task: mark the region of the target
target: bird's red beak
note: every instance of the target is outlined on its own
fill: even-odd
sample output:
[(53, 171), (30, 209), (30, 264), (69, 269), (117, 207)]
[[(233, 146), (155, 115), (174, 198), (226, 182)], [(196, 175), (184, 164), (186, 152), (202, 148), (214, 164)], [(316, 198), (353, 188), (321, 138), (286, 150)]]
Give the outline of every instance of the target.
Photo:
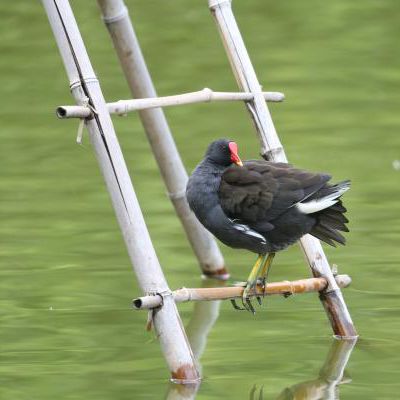
[(237, 165), (239, 166), (243, 166), (243, 164), (239, 156), (238, 155), (238, 147), (236, 143), (234, 142), (229, 142), (229, 148), (231, 155), (231, 161)]

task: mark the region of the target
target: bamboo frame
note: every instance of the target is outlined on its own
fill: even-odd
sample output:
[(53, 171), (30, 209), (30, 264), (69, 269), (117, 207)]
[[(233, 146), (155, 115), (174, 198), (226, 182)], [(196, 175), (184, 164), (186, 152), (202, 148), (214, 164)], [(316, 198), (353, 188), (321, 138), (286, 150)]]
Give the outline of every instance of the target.
[[(169, 289), (154, 249), (140, 209), (127, 169), (101, 89), (93, 70), (72, 11), (67, 0), (41, 0), (45, 9), (64, 63), (69, 80), (72, 93), (78, 105), (89, 104), (96, 112), (95, 117), (90, 120), (86, 120), (87, 129), (101, 170), (103, 174), (134, 270), (141, 288), (145, 294), (158, 293), (169, 293)], [(197, 382), (200, 378), (193, 355), (174, 301), (172, 296), (164, 295), (164, 306), (153, 315), (154, 326), (165, 358), (174, 381), (181, 382)]]
[[(162, 109), (157, 108), (138, 111), (143, 125), (168, 192), (169, 197), (182, 224), (192, 248), (199, 262), (203, 275), (225, 280), (230, 276), (225, 266), (223, 257), (213, 237), (199, 222), (188, 206), (185, 194), (188, 177), (177, 149), (169, 127)], [(98, 4), (101, 10), (104, 22), (109, 32), (133, 97), (138, 98), (153, 98), (157, 95), (143, 56), (125, 5), (123, 0), (98, 0)]]
[[(205, 275), (226, 279), (228, 275), (222, 256), (213, 238), (198, 222), (188, 208), (184, 194), (187, 177), (164, 116), (160, 107), (198, 102), (236, 100), (245, 101), (260, 137), (263, 158), (286, 162), (286, 157), (275, 130), (265, 100), (281, 101), (283, 94), (262, 92), (232, 13), (230, 0), (208, 0), (219, 27), (233, 69), (243, 93), (227, 93), (213, 92), (209, 89), (180, 95), (157, 98), (126, 9), (122, 0), (98, 0), (133, 94), (144, 98), (106, 104), (85, 48), (68, 0), (42, 0), (61, 54), (70, 82), (71, 91), (78, 105), (65, 107), (60, 114), (84, 119), (89, 132), (89, 136), (106, 183), (140, 287), (146, 295), (135, 300), (137, 308), (153, 309), (152, 314), (155, 329), (174, 382), (189, 383), (197, 387), (200, 376), (195, 360), (177, 310), (176, 303), (193, 300), (198, 301), (236, 298), (242, 295), (243, 287), (199, 288), (170, 291), (158, 260), (143, 218), (110, 117), (110, 112), (121, 114), (135, 110), (139, 112), (173, 203), (182, 222)], [(335, 334), (340, 338), (357, 337), (356, 332), (340, 291), (340, 287), (346, 287), (351, 281), (347, 275), (333, 276), (319, 241), (306, 236), (301, 242), (315, 277), (291, 282), (276, 282), (267, 285), (267, 295), (301, 293), (317, 291), (330, 319)], [(252, 296), (260, 296), (264, 293), (258, 287)]]
[[(209, 0), (209, 7), (219, 30), (225, 49), (238, 84), (241, 90), (254, 93), (254, 99), (245, 103), (249, 112), (260, 140), (261, 154), (265, 159), (282, 162), (288, 162), (276, 131), (269, 111), (261, 92), (261, 86), (258, 80), (231, 8), (231, 0)], [(345, 338), (358, 336), (339, 287), (336, 282), (319, 240), (309, 235), (305, 235), (300, 241), (300, 245), (305, 255), (314, 277), (324, 277), (328, 283), (327, 288), (320, 292), (320, 299), (330, 320), (334, 334), (338, 337)]]
[[(248, 101), (254, 99), (254, 94), (250, 93), (236, 92), (215, 92), (208, 88), (205, 88), (199, 91), (170, 96), (152, 98), (140, 99), (120, 100), (116, 102), (107, 103), (107, 107), (110, 114), (125, 115), (130, 112), (160, 107), (176, 106), (196, 103), (222, 101)], [(65, 118), (87, 118), (92, 117), (92, 111), (89, 107), (79, 106), (59, 106), (56, 111), (57, 116), (62, 119)], [(262, 92), (266, 101), (276, 102), (280, 102), (284, 100), (284, 94), (279, 92)]]
[[(292, 281), (286, 281), (267, 283), (265, 292), (259, 283), (255, 289), (249, 293), (250, 297), (268, 295), (289, 295), (303, 293), (322, 291), (329, 285), (325, 278), (311, 278)], [(192, 301), (200, 301), (223, 300), (238, 298), (242, 296), (244, 290), (244, 286), (232, 286), (228, 287), (200, 288), (184, 288), (178, 289), (172, 292), (172, 297), (176, 303)], [(153, 309), (163, 305), (163, 294), (155, 294), (153, 295), (140, 297), (133, 300), (133, 307), (138, 310), (143, 309)], [(345, 288), (351, 283), (351, 278), (347, 275), (339, 275), (335, 277), (338, 287)]]

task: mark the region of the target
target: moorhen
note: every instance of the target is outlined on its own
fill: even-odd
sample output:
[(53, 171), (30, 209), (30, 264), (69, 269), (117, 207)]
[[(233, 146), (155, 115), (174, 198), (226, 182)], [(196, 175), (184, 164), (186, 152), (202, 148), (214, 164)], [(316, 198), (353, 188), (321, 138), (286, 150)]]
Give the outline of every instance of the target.
[[(351, 187), (348, 180), (333, 185), (326, 183), (331, 179), (331, 175), (310, 172), (292, 167), (290, 164), (260, 160), (241, 161), (238, 155), (238, 148), (235, 142), (225, 139), (219, 139), (210, 144), (203, 159), (195, 169), (188, 181), (186, 195), (190, 207), (204, 227), (225, 244), (233, 248), (245, 249), (257, 253), (258, 257), (247, 280), (242, 299), (243, 308), (254, 313), (249, 294), (260, 278), (265, 291), (267, 275), (275, 253), (288, 247), (306, 234), (310, 234), (334, 247), (336, 242), (345, 245), (345, 239), (339, 231), (349, 231), (346, 226), (347, 218), (343, 215), (346, 211), (339, 197)], [(236, 303), (232, 302), (235, 308), (242, 309)], [(260, 304), (262, 299), (256, 298)]]

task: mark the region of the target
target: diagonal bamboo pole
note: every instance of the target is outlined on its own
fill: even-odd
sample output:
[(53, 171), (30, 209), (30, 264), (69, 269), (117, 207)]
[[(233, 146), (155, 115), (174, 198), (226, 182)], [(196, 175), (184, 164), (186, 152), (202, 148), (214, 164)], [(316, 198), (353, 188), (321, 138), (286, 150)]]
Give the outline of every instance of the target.
[[(164, 114), (161, 109), (141, 110), (139, 114), (147, 135), (162, 176), (165, 182), (169, 196), (182, 223), (190, 243), (198, 259), (204, 275), (221, 279), (227, 279), (229, 275), (225, 267), (223, 257), (213, 237), (198, 221), (188, 206), (185, 194), (188, 177), (178, 152)], [(134, 97), (142, 98), (157, 97), (156, 92), (144, 59), (125, 5), (123, 0), (98, 0), (103, 17), (112, 39), (124, 73)]]
[(145, 294), (164, 293), (164, 307), (153, 314), (154, 325), (166, 360), (174, 380), (181, 382), (196, 382), (199, 378), (194, 359), (175, 304), (170, 292), (155, 252), (140, 209), (126, 166), (98, 81), (93, 70), (76, 22), (68, 0), (41, 0), (45, 9), (64, 63), (70, 82), (72, 94), (79, 105), (87, 103), (96, 111), (94, 118), (86, 121), (90, 139), (106, 183), (128, 251), (135, 272), (140, 286)]
[[(286, 156), (277, 134), (267, 105), (261, 93), (261, 87), (256, 75), (231, 8), (231, 0), (208, 0), (210, 9), (218, 26), (220, 34), (232, 68), (239, 86), (245, 92), (254, 92), (254, 99), (246, 103), (247, 108), (251, 116), (260, 140), (262, 157), (275, 161), (287, 162)], [(357, 333), (339, 287), (335, 280), (319, 240), (309, 235), (305, 235), (300, 241), (300, 245), (310, 266), (312, 273), (315, 277), (324, 277), (328, 282), (328, 287), (320, 293), (320, 299), (330, 320), (334, 334), (339, 337), (356, 337)]]

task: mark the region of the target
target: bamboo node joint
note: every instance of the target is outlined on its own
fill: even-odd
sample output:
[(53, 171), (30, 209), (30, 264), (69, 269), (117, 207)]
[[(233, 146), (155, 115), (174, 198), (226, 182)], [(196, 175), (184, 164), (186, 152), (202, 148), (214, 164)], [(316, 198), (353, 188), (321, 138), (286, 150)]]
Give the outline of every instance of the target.
[(176, 200), (184, 198), (186, 198), (186, 190), (181, 190), (183, 191), (175, 192), (176, 193), (167, 192), (167, 196), (172, 200)]
[(119, 12), (114, 15), (107, 16), (103, 15), (102, 18), (105, 24), (111, 24), (127, 17), (129, 14), (128, 10), (126, 6), (123, 6), (119, 11)]

